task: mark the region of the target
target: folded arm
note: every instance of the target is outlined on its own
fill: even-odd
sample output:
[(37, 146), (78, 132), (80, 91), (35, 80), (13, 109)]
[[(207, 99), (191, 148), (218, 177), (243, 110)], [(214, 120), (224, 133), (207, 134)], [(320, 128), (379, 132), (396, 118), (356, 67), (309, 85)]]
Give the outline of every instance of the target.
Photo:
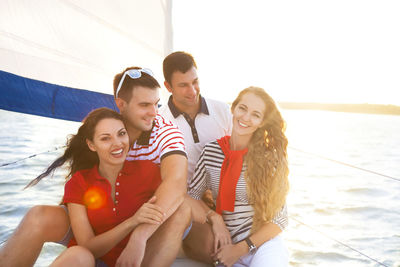
[(119, 243), (123, 239), (134, 229), (141, 223), (160, 224), (163, 219), (163, 213), (160, 207), (153, 204), (157, 197), (153, 197), (147, 203), (143, 204), (139, 210), (132, 216), (108, 231), (98, 235), (95, 235), (89, 221), (86, 208), (84, 205), (72, 203), (67, 203), (72, 228), (76, 240), (78, 244), (89, 249), (96, 258), (103, 256)]
[[(156, 205), (160, 206), (163, 211), (165, 212), (164, 221), (172, 215), (182, 203), (186, 194), (187, 180), (187, 160), (186, 156), (179, 154), (171, 154), (162, 159), (161, 164), (161, 174), (162, 182), (155, 192), (155, 196), (157, 197)], [(159, 225), (145, 224), (140, 224), (132, 233), (128, 243), (124, 250), (121, 254), (117, 261), (117, 266), (140, 266), (141, 263), (144, 256), (146, 243), (153, 233), (158, 229)]]
[[(186, 189), (187, 181), (186, 183), (187, 169), (187, 161), (186, 157), (180, 154), (174, 154), (168, 156), (161, 161), (161, 174), (162, 182), (155, 192), (155, 196), (157, 197), (156, 205), (160, 206), (162, 210), (166, 213), (165, 220), (171, 216), (182, 203), (186, 194)], [(134, 233), (136, 237), (145, 239), (146, 241), (156, 231), (159, 226), (160, 225), (142, 224), (135, 229)]]

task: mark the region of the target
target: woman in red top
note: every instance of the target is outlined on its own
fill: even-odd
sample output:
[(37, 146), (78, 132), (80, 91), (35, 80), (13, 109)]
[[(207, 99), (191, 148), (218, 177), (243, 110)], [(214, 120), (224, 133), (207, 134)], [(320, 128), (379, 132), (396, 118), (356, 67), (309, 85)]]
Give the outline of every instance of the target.
[[(150, 161), (125, 161), (126, 156), (129, 149), (129, 139), (120, 114), (107, 108), (101, 108), (91, 112), (85, 119), (77, 134), (68, 141), (66, 150), (63, 155), (52, 163), (45, 172), (36, 179), (34, 183), (46, 176), (65, 163), (69, 163), (69, 179), (66, 184), (63, 203), (67, 205), (74, 237), (69, 244), (69, 248), (65, 251), (53, 262), (52, 266), (114, 266), (117, 259), (124, 248), (133, 229), (141, 223), (160, 224), (165, 216), (160, 207), (154, 204), (155, 198), (154, 193), (161, 181), (159, 167)], [(95, 264), (93, 257), (97, 259)]]

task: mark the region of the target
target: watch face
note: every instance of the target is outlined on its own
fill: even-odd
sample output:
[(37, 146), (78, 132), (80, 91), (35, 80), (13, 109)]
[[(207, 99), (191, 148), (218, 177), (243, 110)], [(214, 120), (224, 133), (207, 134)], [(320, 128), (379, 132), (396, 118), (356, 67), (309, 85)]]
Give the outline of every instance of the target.
[(254, 254), (257, 249), (256, 247), (249, 238), (246, 238), (245, 240), (247, 244), (249, 249), (249, 253)]
[(257, 249), (255, 245), (251, 245), (249, 248), (249, 252), (252, 254), (254, 254), (255, 253)]

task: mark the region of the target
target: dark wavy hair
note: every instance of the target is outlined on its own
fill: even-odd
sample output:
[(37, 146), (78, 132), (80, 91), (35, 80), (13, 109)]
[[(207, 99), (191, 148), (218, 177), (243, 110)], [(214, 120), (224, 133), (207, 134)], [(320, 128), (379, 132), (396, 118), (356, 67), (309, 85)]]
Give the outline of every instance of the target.
[(66, 163), (68, 163), (68, 173), (67, 178), (69, 177), (77, 171), (91, 168), (99, 163), (99, 159), (97, 153), (90, 150), (86, 142), (87, 139), (93, 141), (95, 129), (99, 122), (104, 119), (111, 118), (123, 121), (122, 116), (115, 111), (108, 108), (99, 108), (92, 111), (84, 118), (83, 123), (79, 128), (77, 134), (70, 136), (67, 141), (65, 150), (63, 155), (56, 159), (45, 171), (30, 182), (24, 189), (37, 184), (40, 180), (49, 175), (54, 173), (56, 169), (62, 166)]

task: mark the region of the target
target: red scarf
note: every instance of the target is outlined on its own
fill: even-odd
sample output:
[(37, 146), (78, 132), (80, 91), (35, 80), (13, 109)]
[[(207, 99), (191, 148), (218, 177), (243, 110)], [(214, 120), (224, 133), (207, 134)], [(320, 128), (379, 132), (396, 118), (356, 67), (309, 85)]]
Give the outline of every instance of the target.
[(216, 211), (217, 213), (222, 214), (222, 210), (233, 212), (235, 203), (236, 187), (237, 183), (240, 176), (243, 164), (243, 156), (247, 153), (248, 149), (238, 150), (234, 151), (230, 149), (229, 141), (230, 137), (229, 135), (217, 140), (225, 156), (222, 166), (220, 176), (219, 190), (217, 198)]

